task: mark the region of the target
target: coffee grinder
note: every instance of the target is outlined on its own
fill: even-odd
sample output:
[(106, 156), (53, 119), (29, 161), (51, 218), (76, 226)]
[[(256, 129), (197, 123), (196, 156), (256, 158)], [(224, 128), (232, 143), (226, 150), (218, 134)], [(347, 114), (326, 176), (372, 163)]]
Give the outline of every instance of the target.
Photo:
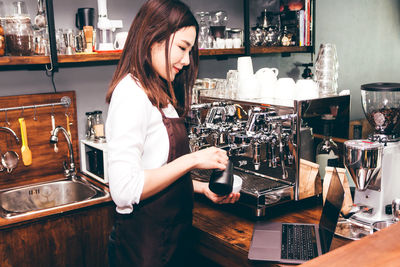
[[(392, 201), (400, 196), (400, 137), (399, 133), (400, 119), (400, 83), (374, 83), (361, 85), (361, 98), (363, 110), (368, 121), (374, 127), (374, 133), (364, 140), (350, 140), (345, 142), (344, 154), (345, 152), (344, 163), (346, 168), (354, 181), (356, 188), (354, 196), (354, 201), (355, 207), (354, 212), (347, 221), (351, 224), (356, 225), (360, 224), (371, 227), (374, 222), (392, 220), (391, 209), (391, 205)], [(351, 237), (354, 232), (345, 237)]]

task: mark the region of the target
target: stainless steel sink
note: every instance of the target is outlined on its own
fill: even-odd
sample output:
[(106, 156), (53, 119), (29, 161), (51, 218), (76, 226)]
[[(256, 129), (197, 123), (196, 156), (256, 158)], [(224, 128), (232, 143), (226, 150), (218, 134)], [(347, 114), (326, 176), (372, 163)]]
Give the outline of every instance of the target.
[(84, 180), (79, 179), (75, 180), (67, 179), (69, 180), (60, 180), (14, 188), (0, 191), (0, 216), (6, 218), (10, 218), (37, 211), (41, 211), (57, 207), (75, 204), (76, 203), (88, 202), (95, 199), (104, 198), (108, 197), (109, 193)]

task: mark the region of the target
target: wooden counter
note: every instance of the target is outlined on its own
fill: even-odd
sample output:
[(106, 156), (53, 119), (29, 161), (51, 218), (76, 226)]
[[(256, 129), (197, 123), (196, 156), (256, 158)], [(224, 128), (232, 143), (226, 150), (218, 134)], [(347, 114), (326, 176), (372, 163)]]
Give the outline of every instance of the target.
[[(252, 236), (255, 218), (247, 218), (242, 216), (235, 205), (222, 207), (211, 203), (203, 199), (195, 201), (193, 224), (195, 233), (196, 251), (201, 255), (223, 266), (284, 266), (266, 262), (257, 262), (248, 260), (248, 253)], [(294, 202), (271, 208), (267, 210), (267, 215), (259, 220), (312, 223), (318, 223), (322, 210), (321, 199), (313, 198), (299, 202)], [(331, 250), (351, 242), (339, 237), (334, 237)], [(327, 266), (318, 264), (314, 266)]]
[[(227, 207), (222, 207), (201, 199), (195, 202), (193, 224), (195, 231), (196, 250), (199, 254), (222, 266), (294, 266), (265, 262), (249, 261), (247, 258), (251, 240), (255, 218), (247, 218), (242, 216), (235, 205)], [(385, 266), (400, 266), (400, 243), (397, 239), (400, 235), (400, 222), (357, 241), (351, 241), (335, 236), (333, 240), (330, 252), (300, 265), (309, 267), (332, 266), (361, 266), (366, 267)], [(318, 223), (322, 209), (319, 199), (314, 198), (297, 202), (289, 203), (276, 207), (267, 210), (267, 216), (259, 220), (313, 223)]]
[(400, 266), (400, 243), (398, 238), (400, 235), (400, 224), (398, 223), (364, 238), (358, 241), (353, 242), (345, 246), (336, 249), (330, 252), (303, 264), (301, 266), (309, 267), (316, 266), (314, 267), (327, 266), (358, 266), (367, 267), (386, 266), (384, 267), (393, 266)]

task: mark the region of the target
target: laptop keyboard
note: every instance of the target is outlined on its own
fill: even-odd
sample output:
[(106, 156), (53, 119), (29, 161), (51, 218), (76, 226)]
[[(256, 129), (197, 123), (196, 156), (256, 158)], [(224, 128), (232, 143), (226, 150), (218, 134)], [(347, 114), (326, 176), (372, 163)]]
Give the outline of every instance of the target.
[(316, 257), (318, 255), (317, 248), (316, 236), (315, 231), (315, 227), (311, 225), (300, 225), (286, 224), (282, 224), (282, 235), (281, 258), (284, 259), (309, 260)]

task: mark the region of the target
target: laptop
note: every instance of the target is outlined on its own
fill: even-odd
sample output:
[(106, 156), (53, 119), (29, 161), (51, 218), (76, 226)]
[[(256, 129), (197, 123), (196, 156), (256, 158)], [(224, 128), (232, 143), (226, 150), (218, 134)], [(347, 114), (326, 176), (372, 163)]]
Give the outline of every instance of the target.
[(336, 168), (333, 173), (320, 219), (319, 224), (286, 223), (278, 222), (256, 222), (254, 228), (253, 235), (248, 256), (249, 260), (257, 260), (299, 264), (323, 254), (329, 251), (337, 223), (344, 199), (344, 190), (338, 175)]

